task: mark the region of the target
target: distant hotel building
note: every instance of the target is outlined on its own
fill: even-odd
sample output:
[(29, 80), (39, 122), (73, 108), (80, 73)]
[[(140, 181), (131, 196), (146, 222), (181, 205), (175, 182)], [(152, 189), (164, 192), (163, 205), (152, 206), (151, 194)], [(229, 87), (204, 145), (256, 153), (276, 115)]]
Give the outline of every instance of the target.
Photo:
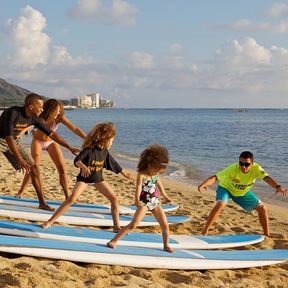
[(89, 94), (77, 97), (77, 107), (84, 108), (111, 108), (114, 106), (114, 102), (109, 100), (106, 100), (101, 97), (99, 93), (91, 93), (93, 94)]

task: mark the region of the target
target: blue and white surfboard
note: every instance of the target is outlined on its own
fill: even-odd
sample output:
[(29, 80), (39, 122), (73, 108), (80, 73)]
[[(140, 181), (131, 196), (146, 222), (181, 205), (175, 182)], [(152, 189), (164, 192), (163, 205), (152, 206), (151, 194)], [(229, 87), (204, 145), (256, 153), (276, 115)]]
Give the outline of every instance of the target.
[[(62, 223), (77, 225), (90, 226), (113, 226), (112, 216), (109, 214), (82, 213), (80, 212), (70, 212), (68, 211), (57, 219), (57, 222)], [(9, 205), (4, 205), (0, 205), (0, 216), (6, 216), (21, 219), (36, 221), (47, 221), (53, 214), (53, 212), (34, 208), (25, 207)], [(169, 224), (174, 224), (183, 223), (190, 220), (192, 218), (189, 216), (174, 216), (170, 215), (166, 217)], [(153, 216), (145, 216), (139, 225), (140, 226), (155, 226), (160, 225)], [(120, 225), (125, 226), (130, 223), (134, 216), (128, 215), (120, 215)]]
[(234, 251), (208, 250), (176, 250), (175, 253), (169, 253), (160, 249), (152, 248), (146, 248), (123, 246), (118, 246), (114, 249), (109, 248), (105, 245), (57, 240), (21, 237), (0, 235), (0, 251), (5, 252), (31, 256), (88, 263), (130, 266), (148, 268), (177, 269), (193, 270), (216, 269), (234, 269), (254, 267), (278, 264), (288, 260), (288, 250), (283, 249), (275, 250), (238, 250)]
[[(87, 213), (108, 214), (111, 213), (110, 205), (98, 204), (84, 204), (78, 203), (80, 204), (73, 204), (70, 209), (72, 211)], [(36, 199), (28, 198), (17, 198), (9, 196), (1, 195), (0, 198), (0, 204), (5, 204), (35, 208), (38, 208), (40, 202)], [(137, 207), (133, 205), (127, 206), (129, 205), (121, 205), (119, 210), (121, 214), (134, 214), (137, 208)], [(172, 205), (161, 205), (162, 209), (166, 212), (174, 211), (178, 209), (179, 205), (170, 204)], [(63, 202), (57, 201), (46, 201), (51, 207), (58, 208)]]
[[(79, 228), (60, 226), (55, 226), (45, 229), (36, 224), (32, 224), (6, 221), (0, 221), (0, 233), (9, 235), (22, 236), (34, 238), (40, 238), (81, 242), (101, 244), (105, 244), (116, 235), (111, 231), (98, 230), (79, 227)], [(204, 249), (225, 248), (229, 248), (243, 246), (258, 243), (264, 240), (264, 235), (244, 235), (224, 235), (214, 236), (216, 235), (202, 236), (176, 235), (170, 235), (170, 245), (175, 249)], [(119, 245), (128, 246), (135, 246), (142, 247), (157, 248), (161, 249), (163, 246), (162, 234), (136, 233), (130, 233), (119, 241)]]

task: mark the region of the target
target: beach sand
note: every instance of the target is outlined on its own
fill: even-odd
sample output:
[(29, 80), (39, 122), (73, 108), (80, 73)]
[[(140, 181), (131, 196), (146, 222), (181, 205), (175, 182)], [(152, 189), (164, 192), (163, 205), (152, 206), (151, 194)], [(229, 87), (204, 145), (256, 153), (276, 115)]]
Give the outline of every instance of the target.
[[(288, 262), (280, 265), (262, 267), (258, 268), (231, 270), (189, 271), (153, 269), (143, 269), (128, 267), (78, 263), (30, 257), (0, 252), (0, 287), (65, 287), (69, 288), (92, 287), (127, 287), (131, 288), (142, 287), (156, 288), (165, 287), (175, 288), (190, 287), (266, 287), (273, 288), (288, 287)], [(179, 183), (163, 178), (164, 187), (174, 203), (180, 204), (179, 210), (173, 214), (192, 215), (192, 221), (179, 225), (171, 226), (171, 234), (190, 234), (200, 235), (208, 214), (214, 204), (214, 191), (199, 193), (196, 187)], [(263, 233), (256, 213), (248, 214), (244, 213), (240, 208), (230, 203), (221, 214), (210, 233), (215, 234)], [(269, 211), (270, 226), (272, 237), (259, 244), (247, 246), (239, 249), (288, 249), (288, 208), (275, 206), (266, 203)], [(63, 200), (64, 197), (59, 184), (57, 171), (49, 158), (44, 154), (41, 170), (46, 199), (53, 200)], [(23, 177), (21, 173), (15, 172), (1, 154), (0, 158), (1, 164), (0, 187), (2, 195), (15, 195), (19, 188)], [(108, 171), (105, 175), (105, 179), (109, 182), (118, 196), (121, 204), (133, 204), (134, 194), (134, 188), (132, 184), (120, 175), (116, 175)], [(108, 204), (107, 200), (103, 197), (91, 186), (81, 196), (78, 202), (89, 203), (103, 203)], [(72, 189), (78, 169), (74, 167), (72, 161), (66, 159), (67, 172), (69, 176), (69, 185)], [(159, 227), (151, 228), (138, 228), (137, 231), (160, 233)], [(26, 197), (37, 198), (32, 186), (25, 195)], [(12, 221), (15, 219), (0, 217), (4, 219)]]

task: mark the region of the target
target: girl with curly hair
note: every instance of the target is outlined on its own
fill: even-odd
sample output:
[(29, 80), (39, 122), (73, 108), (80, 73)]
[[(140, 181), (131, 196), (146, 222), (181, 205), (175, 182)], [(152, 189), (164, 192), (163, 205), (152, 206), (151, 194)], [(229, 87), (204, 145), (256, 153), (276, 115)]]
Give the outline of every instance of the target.
[(89, 183), (93, 183), (96, 189), (111, 202), (111, 210), (113, 221), (113, 231), (117, 233), (120, 229), (119, 216), (119, 206), (117, 197), (108, 183), (103, 179), (103, 168), (115, 172), (116, 174), (120, 173), (125, 177), (133, 181), (134, 179), (129, 173), (125, 172), (108, 151), (112, 144), (116, 134), (116, 126), (110, 122), (108, 123), (98, 123), (86, 137), (82, 146), (83, 150), (75, 158), (74, 163), (76, 167), (80, 168), (76, 183), (71, 194), (55, 212), (53, 216), (41, 226), (44, 228), (49, 228), (64, 212), (68, 210), (71, 205), (76, 202), (80, 195), (85, 190)]
[(158, 190), (162, 194), (165, 200), (165, 203), (171, 203), (170, 199), (167, 195), (158, 174), (163, 173), (169, 161), (167, 148), (156, 144), (153, 144), (144, 150), (141, 155), (137, 168), (138, 173), (137, 176), (137, 180), (135, 198), (135, 204), (137, 209), (131, 222), (125, 227), (121, 229), (111, 241), (107, 243), (107, 247), (114, 248), (120, 239), (137, 227), (147, 212), (151, 211), (161, 227), (162, 233), (164, 250), (171, 253), (175, 251), (169, 246), (169, 227), (166, 216), (159, 203), (158, 198)]

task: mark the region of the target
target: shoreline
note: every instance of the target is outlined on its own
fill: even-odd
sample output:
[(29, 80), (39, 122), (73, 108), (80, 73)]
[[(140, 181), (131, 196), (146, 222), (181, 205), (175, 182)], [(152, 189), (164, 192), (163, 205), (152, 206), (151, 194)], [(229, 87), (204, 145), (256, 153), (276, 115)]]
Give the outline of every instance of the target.
[[(197, 287), (201, 288), (214, 287), (252, 287), (286, 287), (288, 276), (288, 262), (277, 265), (246, 269), (228, 270), (217, 270), (193, 271), (137, 268), (131, 267), (79, 263), (52, 259), (45, 259), (6, 253), (0, 253), (0, 264), (3, 269), (0, 270), (0, 283), (5, 283), (8, 287), (15, 286), (24, 288), (39, 287), (79, 288), (90, 287), (128, 287), (132, 288), (137, 287), (160, 288), (164, 287), (179, 288)], [(196, 186), (180, 183), (162, 176), (162, 181), (167, 193), (171, 197), (172, 201), (180, 205), (179, 210), (171, 214), (192, 215), (192, 220), (183, 224), (170, 226), (171, 234), (200, 235), (208, 214), (214, 205), (214, 191), (210, 190), (199, 194)], [(210, 235), (229, 234), (261, 234), (262, 230), (257, 217), (255, 213), (249, 214), (245, 213), (237, 206), (230, 202), (221, 214), (211, 230)], [(238, 248), (241, 249), (288, 249), (288, 210), (268, 203), (270, 226), (272, 238), (267, 238), (261, 243)], [(63, 201), (64, 197), (59, 185), (58, 174), (54, 165), (45, 151), (40, 167), (46, 199)], [(125, 178), (121, 175), (117, 175), (109, 171), (105, 171), (104, 176), (117, 195), (121, 205), (134, 204), (134, 186)], [(0, 186), (2, 194), (12, 196), (16, 194), (23, 178), (22, 174), (14, 171), (1, 153), (0, 159), (1, 167)], [(78, 202), (87, 203), (96, 203), (108, 204), (107, 200), (90, 185), (80, 197)], [(73, 164), (72, 160), (66, 158), (65, 163), (68, 177), (69, 189), (73, 188), (78, 170)], [(137, 228), (137, 232), (161, 233), (161, 229), (157, 226)], [(30, 186), (24, 197), (37, 198), (36, 193)], [(5, 217), (0, 218), (19, 222), (30, 222)]]
[[(185, 169), (185, 164), (171, 161), (168, 169), (168, 173), (163, 174), (164, 178), (172, 180), (180, 184), (188, 185), (197, 188), (199, 184), (213, 173), (209, 174), (205, 173), (197, 168), (197, 166), (193, 172), (190, 171), (191, 176), (188, 176), (184, 173), (188, 173)], [(267, 184), (263, 181), (257, 180), (253, 188), (253, 190), (262, 201), (266, 203), (276, 205), (280, 207), (288, 209), (288, 198), (281, 199), (281, 195), (275, 196), (272, 188)], [(126, 155), (122, 152), (116, 151), (112, 149), (112, 154), (116, 160), (120, 163), (122, 167), (132, 172), (136, 173), (136, 169), (138, 158), (135, 156), (130, 156)], [(73, 160), (75, 156), (70, 153), (67, 149), (62, 149), (63, 155), (66, 160)], [(31, 142), (30, 136), (26, 136), (28, 137), (23, 137), (23, 143), (29, 150), (30, 140)], [(217, 185), (210, 187), (210, 189), (216, 191)], [(180, 170), (178, 169), (180, 166)]]

